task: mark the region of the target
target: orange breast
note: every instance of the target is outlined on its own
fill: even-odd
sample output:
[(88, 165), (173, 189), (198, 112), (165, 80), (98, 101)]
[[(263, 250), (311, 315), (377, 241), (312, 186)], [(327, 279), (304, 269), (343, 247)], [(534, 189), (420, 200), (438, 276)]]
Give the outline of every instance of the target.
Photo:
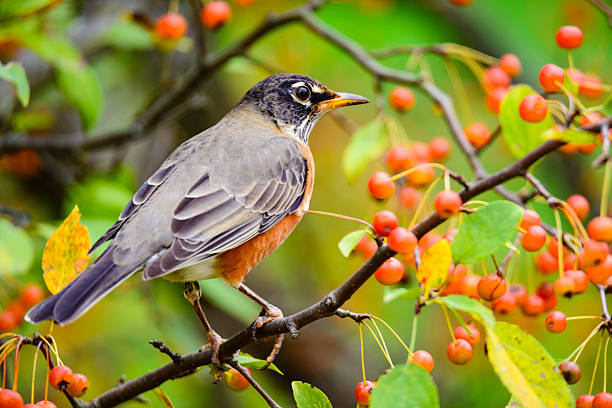
[(267, 231), (251, 239), (243, 244), (216, 257), (215, 268), (225, 280), (233, 286), (239, 287), (247, 273), (256, 265), (280, 246), (292, 231), (302, 217), (295, 214), (290, 214), (284, 218), (273, 227)]

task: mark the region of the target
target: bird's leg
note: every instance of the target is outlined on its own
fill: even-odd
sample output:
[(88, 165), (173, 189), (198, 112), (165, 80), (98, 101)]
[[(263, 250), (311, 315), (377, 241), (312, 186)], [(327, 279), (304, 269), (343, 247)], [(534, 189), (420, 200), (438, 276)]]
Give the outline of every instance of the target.
[(211, 363), (218, 369), (223, 370), (219, 358), (219, 349), (224, 340), (217, 332), (213, 330), (205, 315), (200, 303), (201, 293), (200, 287), (197, 281), (192, 282), (185, 282), (184, 289), (184, 296), (194, 308), (194, 309), (206, 331), (209, 341), (209, 345), (205, 346), (206, 348), (210, 347), (212, 352), (211, 359)]
[[(257, 318), (251, 327), (253, 337), (255, 334), (256, 329), (273, 320), (283, 318), (283, 314), (281, 310), (264, 299), (245, 285), (243, 282), (238, 288), (238, 289), (247, 296), (263, 307), (262, 313)], [(265, 366), (259, 369), (265, 369), (272, 363), (277, 355), (280, 351), (284, 338), (284, 334), (280, 334), (276, 336), (274, 345), (272, 350), (266, 359), (267, 363)]]

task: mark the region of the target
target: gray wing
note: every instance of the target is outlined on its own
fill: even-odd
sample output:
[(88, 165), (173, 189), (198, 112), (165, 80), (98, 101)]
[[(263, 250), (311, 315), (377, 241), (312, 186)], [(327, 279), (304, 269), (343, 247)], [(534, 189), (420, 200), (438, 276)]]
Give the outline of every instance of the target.
[(269, 140), (245, 162), (239, 163), (226, 162), (215, 165), (213, 169), (204, 168), (200, 177), (190, 188), (174, 210), (171, 228), (173, 239), (169, 248), (145, 268), (144, 279), (150, 279), (165, 275), (171, 272), (199, 262), (209, 257), (236, 247), (272, 227), (285, 216), (296, 211), (302, 202), (304, 195), (308, 169), (307, 164), (295, 141), (283, 137), (277, 137)]

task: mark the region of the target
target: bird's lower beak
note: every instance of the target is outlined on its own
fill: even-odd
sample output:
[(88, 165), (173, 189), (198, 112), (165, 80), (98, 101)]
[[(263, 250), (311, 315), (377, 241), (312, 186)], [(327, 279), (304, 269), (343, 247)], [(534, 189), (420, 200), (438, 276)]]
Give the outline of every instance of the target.
[(326, 100), (320, 102), (316, 105), (319, 110), (330, 110), (335, 109), (341, 107), (360, 104), (369, 103), (370, 101), (366, 98), (362, 96), (354, 94), (348, 93), (336, 92), (334, 98)]

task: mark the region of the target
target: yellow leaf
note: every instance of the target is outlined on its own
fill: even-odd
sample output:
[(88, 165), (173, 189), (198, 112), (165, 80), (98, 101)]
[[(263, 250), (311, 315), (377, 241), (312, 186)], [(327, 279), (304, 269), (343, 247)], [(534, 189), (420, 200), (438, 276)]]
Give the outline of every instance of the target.
[(417, 273), (417, 280), (425, 287), (425, 296), (429, 297), (430, 290), (441, 286), (445, 281), (447, 279), (448, 271), (452, 261), (451, 249), (448, 243), (445, 239), (442, 239), (430, 247), (423, 255)]
[(42, 257), (42, 268), (44, 272), (43, 277), (49, 291), (53, 294), (57, 293), (66, 286), (79, 274), (87, 268), (89, 261), (89, 256), (87, 253), (90, 247), (90, 240), (88, 231), (86, 227), (80, 223), (81, 213), (76, 205), (71, 213), (51, 236), (47, 242)]

